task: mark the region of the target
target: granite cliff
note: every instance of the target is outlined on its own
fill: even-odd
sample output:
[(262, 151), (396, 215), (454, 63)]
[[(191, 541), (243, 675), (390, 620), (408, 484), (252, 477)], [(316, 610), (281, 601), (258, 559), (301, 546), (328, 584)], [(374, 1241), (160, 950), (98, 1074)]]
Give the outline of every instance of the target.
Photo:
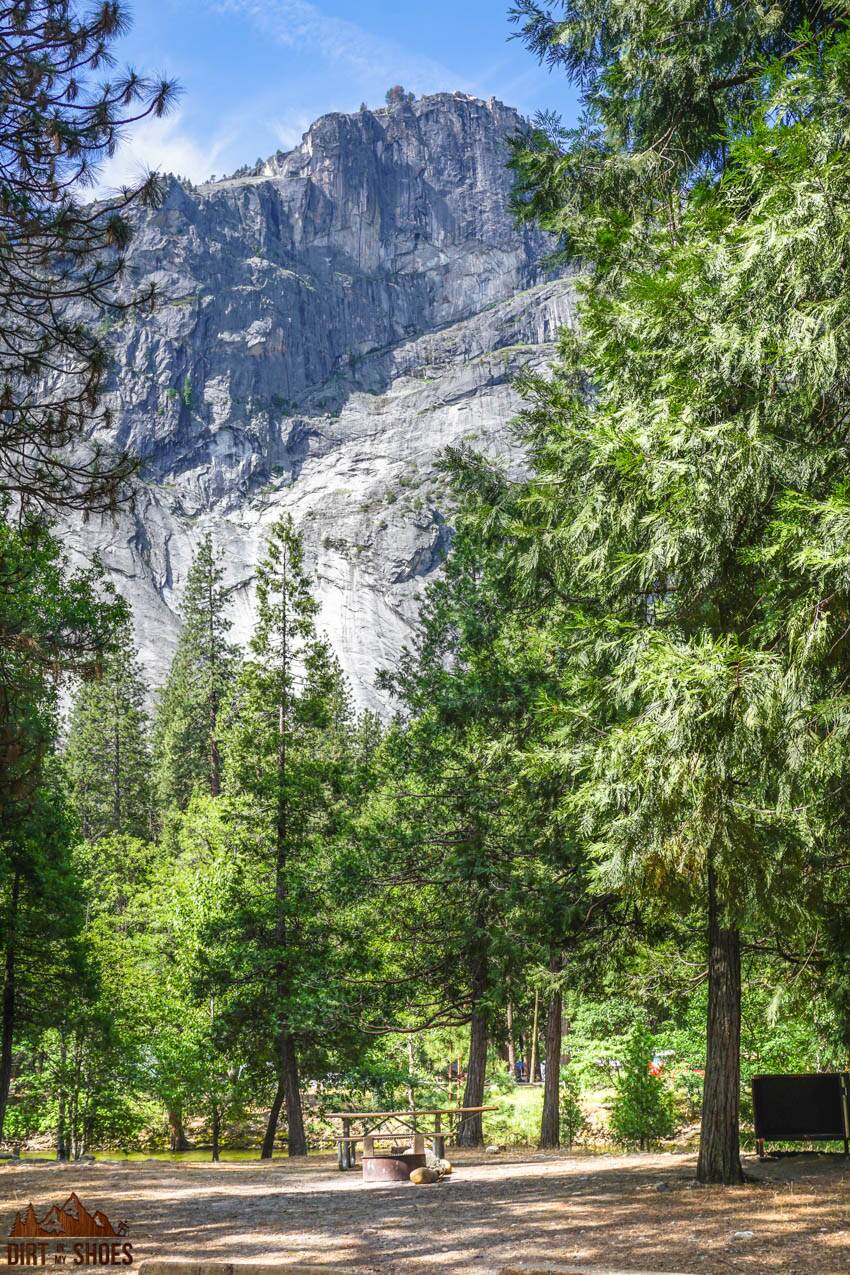
[(244, 641), (250, 629), (253, 569), (269, 523), (288, 509), (304, 536), (322, 610), (321, 622), (342, 660), (359, 703), (383, 709), (374, 689), (375, 667), (392, 663), (415, 618), (417, 593), (439, 565), (450, 536), (435, 459), (447, 444), (465, 440), (492, 454), (507, 454), (507, 426), (518, 404), (510, 382), (522, 366), (544, 366), (559, 327), (572, 321), (571, 288), (540, 265), (549, 245), (535, 232), (517, 230), (508, 208), (507, 139), (522, 123), (516, 112), (493, 99), (485, 102), (460, 94), (440, 94), (378, 110), (324, 116), (292, 152), (277, 154), (253, 173), (196, 187), (170, 177), (163, 207), (140, 215), (128, 261), (133, 282), (155, 280), (160, 300), (154, 314), (114, 324), (107, 334), (115, 358), (106, 400), (112, 411), (111, 442), (141, 456), (143, 480), (132, 512), (68, 527), (68, 545), (83, 558), (96, 550), (134, 609), (139, 646), (155, 686), (163, 678), (178, 633), (180, 592), (198, 535), (210, 528), (223, 550), (235, 599), (236, 636)]

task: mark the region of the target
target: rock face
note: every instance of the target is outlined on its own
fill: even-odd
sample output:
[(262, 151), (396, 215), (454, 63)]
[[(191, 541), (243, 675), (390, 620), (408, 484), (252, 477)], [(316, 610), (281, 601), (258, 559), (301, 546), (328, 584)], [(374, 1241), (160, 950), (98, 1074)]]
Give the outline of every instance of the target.
[(294, 151), (272, 157), (258, 173), (193, 188), (171, 178), (163, 207), (140, 215), (128, 262), (133, 283), (156, 281), (160, 301), (153, 315), (114, 324), (108, 334), (115, 361), (107, 401), (113, 413), (109, 441), (142, 457), (144, 479), (132, 512), (68, 527), (68, 544), (81, 557), (97, 550), (135, 612), (139, 645), (154, 686), (165, 674), (179, 629), (179, 601), (195, 543), (208, 528), (222, 548), (234, 594), (235, 637), (245, 641), (251, 628), (253, 572), (270, 523), (289, 510), (303, 534), (321, 608), (321, 624), (337, 649), (359, 704), (386, 711), (373, 686), (376, 667), (392, 665), (416, 618), (417, 594), (441, 561), (449, 540), (444, 491), (433, 464), (445, 445), (467, 441), (489, 454), (508, 455), (508, 423), (518, 404), (510, 382), (522, 366), (544, 366), (559, 328), (573, 319), (570, 285), (541, 266), (549, 244), (537, 233), (517, 230), (508, 208), (507, 138), (522, 124), (517, 113), (492, 99), (486, 103), (462, 94), (441, 94), (383, 109), (321, 118)]

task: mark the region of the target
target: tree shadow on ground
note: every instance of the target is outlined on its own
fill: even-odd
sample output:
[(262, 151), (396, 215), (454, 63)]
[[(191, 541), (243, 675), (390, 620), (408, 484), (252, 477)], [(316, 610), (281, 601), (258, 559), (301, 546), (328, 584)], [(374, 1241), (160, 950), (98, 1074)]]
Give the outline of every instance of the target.
[(75, 1189), (86, 1204), (128, 1221), (138, 1260), (147, 1257), (344, 1264), (352, 1272), (434, 1271), (465, 1272), (506, 1263), (576, 1262), (658, 1272), (671, 1271), (717, 1275), (735, 1271), (835, 1275), (848, 1270), (850, 1169), (841, 1157), (807, 1157), (767, 1164), (747, 1163), (758, 1181), (739, 1189), (699, 1188), (693, 1182), (693, 1157), (644, 1155), (635, 1157), (533, 1158), (500, 1162), (463, 1157), (450, 1181), (429, 1187), (365, 1185), (358, 1173), (340, 1174), (323, 1162), (287, 1163), (85, 1165), (34, 1170), (25, 1166), (0, 1170), (0, 1194), (10, 1215), (33, 1199), (37, 1212)]

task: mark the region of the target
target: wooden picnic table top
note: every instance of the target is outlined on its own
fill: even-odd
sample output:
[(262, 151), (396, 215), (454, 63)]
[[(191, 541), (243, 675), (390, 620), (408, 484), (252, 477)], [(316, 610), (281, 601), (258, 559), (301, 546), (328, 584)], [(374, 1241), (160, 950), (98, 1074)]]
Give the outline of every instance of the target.
[(332, 1113), (328, 1113), (327, 1118), (332, 1119), (348, 1119), (409, 1118), (417, 1116), (432, 1115), (472, 1114), (481, 1112), (498, 1110), (497, 1106), (475, 1106), (473, 1107), (460, 1107), (433, 1109), (424, 1109), (420, 1108), (397, 1111), (351, 1111)]

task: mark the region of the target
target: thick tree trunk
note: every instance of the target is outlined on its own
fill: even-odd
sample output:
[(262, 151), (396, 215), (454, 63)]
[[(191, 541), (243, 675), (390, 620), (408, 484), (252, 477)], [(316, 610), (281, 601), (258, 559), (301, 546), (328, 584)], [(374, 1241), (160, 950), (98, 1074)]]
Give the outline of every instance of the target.
[[(562, 1034), (562, 995), (559, 990), (551, 997), (547, 1011), (545, 1041), (545, 1070), (543, 1106), (541, 1123), (540, 1148), (557, 1148), (560, 1144), (560, 1065)], [(553, 973), (560, 969), (560, 961), (554, 959), (549, 966)]]
[(5, 1118), (11, 1084), (16, 1000), (16, 953), (17, 919), (20, 891), (20, 876), (16, 873), (13, 878), (10, 899), (4, 967), (2, 1010), (0, 1014), (0, 1141), (2, 1141)]
[(212, 1109), (212, 1151), (211, 1158), (213, 1162), (220, 1162), (220, 1108), (216, 1102)]
[(169, 1139), (171, 1152), (183, 1152), (191, 1150), (191, 1144), (186, 1136), (182, 1120), (182, 1114), (179, 1110), (169, 1109), (167, 1115), (170, 1133)]
[(300, 1095), (299, 1077), (296, 1052), (293, 1038), (285, 1032), (282, 1044), (282, 1062), (288, 1137), (287, 1148), (289, 1157), (307, 1156), (307, 1146)]
[(279, 1063), (278, 1085), (270, 1111), (261, 1152), (261, 1159), (272, 1158), (280, 1111), (285, 1106), (287, 1125), (287, 1147), (289, 1156), (307, 1156), (306, 1136), (301, 1105), (297, 1057), (293, 1039), (287, 1032), (281, 1031), (277, 1047)]
[(718, 903), (714, 870), (709, 865), (708, 884), (709, 1005), (708, 1010), (706, 1064), (697, 1178), (701, 1183), (740, 1184), (744, 1180), (739, 1151), (740, 1035), (741, 995), (740, 937), (736, 927), (724, 927)]
[[(480, 952), (473, 961), (472, 988), (472, 1011), (470, 1023), (470, 1046), (465, 1090), (462, 1106), (467, 1107), (481, 1106), (483, 1102), (488, 1038), (486, 1017), (480, 1012), (487, 981), (487, 967), (486, 956)], [(462, 1118), (458, 1134), (458, 1146), (479, 1147), (484, 1145), (483, 1128), (481, 1112)]]

